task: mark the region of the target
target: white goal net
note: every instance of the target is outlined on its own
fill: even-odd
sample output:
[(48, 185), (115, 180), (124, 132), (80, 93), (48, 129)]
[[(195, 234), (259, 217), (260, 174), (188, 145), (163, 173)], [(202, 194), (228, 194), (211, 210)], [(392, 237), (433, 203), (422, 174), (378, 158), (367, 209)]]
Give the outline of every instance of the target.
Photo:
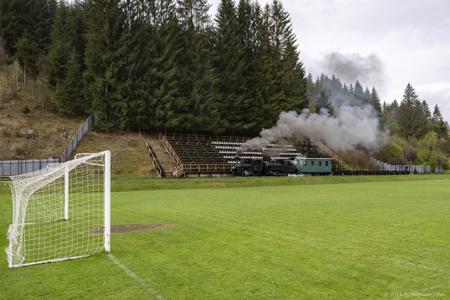
[(105, 251), (110, 252), (110, 151), (100, 153), (79, 155), (73, 160), (63, 163), (53, 165), (39, 171), (11, 177), (11, 188), (13, 201), (12, 222), (8, 230), (9, 245), (6, 250), (9, 268), (83, 257)]

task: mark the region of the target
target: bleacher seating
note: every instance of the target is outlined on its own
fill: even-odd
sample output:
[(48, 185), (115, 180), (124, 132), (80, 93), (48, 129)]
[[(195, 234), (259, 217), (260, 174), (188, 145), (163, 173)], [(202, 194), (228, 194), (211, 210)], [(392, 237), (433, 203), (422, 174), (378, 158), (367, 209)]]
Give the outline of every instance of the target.
[[(298, 141), (282, 144), (270, 144), (260, 149), (243, 149), (242, 145), (250, 138), (240, 137), (186, 134), (161, 134), (160, 139), (165, 149), (176, 165), (174, 176), (190, 175), (194, 175), (230, 174), (232, 165), (236, 163), (238, 158), (243, 159), (261, 159), (264, 157), (270, 157), (274, 159), (289, 160), (301, 156), (311, 158), (332, 158), (332, 170), (334, 175), (368, 175), (372, 174), (377, 175), (391, 171), (385, 166), (383, 170), (365, 170), (357, 169), (353, 166), (348, 164), (339, 157), (327, 146), (318, 142), (313, 144), (308, 140)], [(407, 171), (395, 169), (406, 166), (393, 166), (390, 168), (397, 172), (401, 173)], [(416, 167), (415, 171), (420, 172), (423, 170)], [(411, 166), (407, 166), (410, 170), (414, 170)]]
[(209, 163), (214, 164), (227, 163), (217, 150), (213, 148), (209, 141), (189, 141), (181, 139), (167, 137), (167, 139), (178, 156), (183, 163), (184, 164), (190, 164), (197, 163), (202, 164)]
[(184, 174), (217, 173), (231, 173), (231, 166), (236, 162), (237, 154), (241, 158), (261, 159), (265, 156), (269, 156), (275, 159), (283, 159), (288, 160), (299, 156), (316, 157), (324, 157), (317, 147), (313, 145), (308, 141), (300, 142), (293, 144), (270, 144), (261, 149), (249, 150), (242, 150), (241, 147), (248, 138), (242, 137), (219, 136), (207, 135), (181, 134), (165, 134), (165, 137), (183, 165)]
[(313, 158), (317, 158), (330, 157), (325, 153), (322, 152), (317, 146), (313, 144), (308, 140), (305, 140), (301, 141), (297, 141), (295, 145), (298, 150), (303, 153), (308, 157)]
[(223, 157), (229, 164), (233, 164), (236, 162), (236, 158), (237, 154), (241, 158), (262, 159), (264, 155), (270, 156), (275, 159), (291, 159), (300, 156), (304, 156), (304, 154), (300, 152), (292, 145), (287, 145), (271, 144), (259, 150), (240, 150), (244, 142), (233, 142), (215, 141), (210, 142), (213, 146)]

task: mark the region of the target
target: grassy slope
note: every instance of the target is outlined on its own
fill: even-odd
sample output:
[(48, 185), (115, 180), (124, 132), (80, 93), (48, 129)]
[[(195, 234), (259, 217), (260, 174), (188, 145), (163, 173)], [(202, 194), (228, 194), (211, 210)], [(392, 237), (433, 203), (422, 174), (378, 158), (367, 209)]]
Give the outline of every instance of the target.
[(107, 150), (111, 150), (112, 169), (112, 173), (115, 177), (128, 178), (139, 178), (156, 176), (153, 164), (151, 162), (148, 156), (144, 141), (139, 136), (137, 133), (118, 132), (114, 133), (89, 132), (78, 146), (76, 150), (77, 153), (88, 152), (97, 152)]
[[(65, 137), (65, 132), (69, 138), (77, 131), (84, 119), (78, 119), (68, 118), (48, 112), (38, 106), (33, 106), (33, 100), (15, 105), (10, 103), (0, 106), (0, 160), (15, 159), (30, 159), (54, 157), (59, 157), (71, 139)], [(136, 133), (123, 133), (119, 132), (113, 133), (91, 132), (81, 141), (75, 153), (104, 151), (109, 148), (112, 152), (112, 162), (113, 172), (116, 176), (138, 178), (155, 176), (154, 168), (147, 155), (145, 145)], [(32, 112), (28, 115), (24, 115), (20, 110), (25, 106), (32, 106)], [(30, 139), (26, 135), (29, 129), (34, 130), (34, 136)]]
[[(366, 177), (347, 177), (361, 182), (335, 184), (338, 178), (322, 177), (319, 182), (313, 182), (313, 178), (295, 178), (298, 182), (315, 184), (293, 185), (289, 178), (283, 178), (291, 185), (285, 186), (274, 178), (258, 179), (265, 187), (184, 189), (114, 192), (113, 197), (113, 224), (154, 223), (174, 224), (169, 228), (145, 232), (113, 234), (112, 241), (114, 255), (168, 299), (234, 299), (239, 298), (270, 299), (297, 299), (302, 295), (308, 298), (336, 298), (340, 299), (410, 297), (416, 293), (450, 296), (450, 256), (449, 183), (450, 177), (398, 177), (392, 182)], [(0, 257), (0, 298), (116, 298), (148, 298), (147, 292), (129, 278), (103, 254), (82, 260), (10, 270), (6, 268), (5, 256)], [(0, 232), (5, 232), (10, 214), (7, 193), (0, 193)], [(115, 181), (114, 190), (128, 190), (131, 186), (123, 181)], [(166, 181), (167, 187), (201, 181)], [(217, 179), (211, 182), (229, 184), (236, 181)], [(0, 247), (6, 247), (6, 241), (1, 239)], [(242, 179), (245, 186), (249, 179)]]
[[(19, 84), (20, 88), (17, 94), (9, 90), (15, 91), (15, 83), (12, 67), (2, 64), (0, 56), (0, 160), (19, 159), (34, 159), (54, 157), (59, 157), (84, 120), (79, 117), (69, 117), (49, 111), (47, 107), (53, 95), (52, 90), (48, 87), (47, 78), (42, 76), (30, 81), (25, 89)], [(136, 133), (105, 133), (93, 132), (83, 139), (76, 152), (85, 152), (102, 151), (106, 149), (112, 149), (113, 173), (120, 177), (147, 177), (156, 176), (153, 167), (146, 154), (145, 146)], [(8, 90), (8, 97), (5, 97), (4, 93), (5, 86)], [(33, 130), (33, 136), (27, 136), (29, 130)], [(31, 111), (27, 114), (23, 113), (25, 108)], [(4, 78), (9, 78), (5, 82)]]
[[(52, 157), (56, 157), (60, 155), (66, 147), (70, 137), (75, 133), (83, 122), (83, 118), (69, 118), (49, 112), (43, 106), (44, 100), (40, 100), (33, 96), (28, 92), (23, 92), (18, 99), (3, 103), (0, 103), (0, 160), (13, 159), (35, 159)], [(28, 114), (21, 113), (26, 106), (32, 111)], [(31, 137), (26, 135), (30, 129), (34, 131)]]

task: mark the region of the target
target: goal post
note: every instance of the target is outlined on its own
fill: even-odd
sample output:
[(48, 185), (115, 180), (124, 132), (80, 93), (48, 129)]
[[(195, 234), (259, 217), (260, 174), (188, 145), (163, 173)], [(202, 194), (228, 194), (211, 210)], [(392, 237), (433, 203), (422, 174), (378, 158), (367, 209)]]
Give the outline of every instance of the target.
[(109, 150), (105, 154), (105, 163), (104, 167), (105, 171), (104, 178), (104, 212), (105, 210), (104, 219), (104, 248), (106, 252), (110, 253), (110, 226), (111, 228), (110, 219), (110, 212), (111, 200), (110, 192), (111, 194), (110, 180), (111, 174), (110, 157), (111, 155)]
[(110, 161), (111, 157), (110, 150), (98, 153), (89, 153), (77, 155), (74, 160), (49, 166), (45, 169), (30, 173), (10, 177), (10, 186), (12, 194), (12, 221), (8, 231), (9, 246), (6, 250), (9, 268), (80, 258), (98, 253), (103, 251), (110, 252), (110, 221), (111, 195), (110, 188), (111, 170)]

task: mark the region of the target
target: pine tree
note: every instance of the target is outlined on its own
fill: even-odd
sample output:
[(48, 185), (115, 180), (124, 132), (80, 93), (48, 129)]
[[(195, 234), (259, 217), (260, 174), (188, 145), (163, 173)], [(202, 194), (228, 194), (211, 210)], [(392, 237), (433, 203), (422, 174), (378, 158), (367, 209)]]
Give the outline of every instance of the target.
[(272, 103), (273, 110), (277, 117), (280, 112), (284, 110), (291, 110), (298, 111), (307, 106), (306, 97), (306, 82), (303, 67), (299, 59), (299, 56), (295, 46), (296, 42), (295, 35), (293, 34), (292, 27), (289, 15), (285, 10), (280, 1), (274, 0), (271, 6), (271, 19), (269, 27), (272, 44), (274, 51), (275, 69), (272, 87), (273, 90)]
[(80, 60), (76, 52), (72, 52), (70, 56), (66, 67), (67, 69), (64, 78), (56, 92), (56, 103), (58, 111), (68, 115), (82, 115), (88, 108), (84, 100), (82, 76)]
[(155, 81), (154, 99), (157, 100), (156, 107), (156, 118), (159, 122), (160, 126), (173, 129), (186, 129), (192, 120), (191, 116), (192, 108), (189, 98), (185, 97), (186, 93), (185, 88), (190, 88), (183, 84), (184, 77), (186, 73), (186, 69), (183, 66), (185, 59), (183, 33), (182, 28), (175, 14), (173, 14), (162, 26), (159, 33), (161, 40), (161, 48), (158, 52), (158, 56), (155, 60)]
[(234, 71), (238, 83), (235, 88), (236, 95), (234, 99), (233, 104), (236, 109), (236, 113), (230, 118), (232, 126), (238, 131), (240, 127), (243, 132), (249, 132), (253, 131), (258, 127), (257, 118), (254, 119), (256, 108), (255, 106), (258, 96), (254, 88), (256, 83), (255, 78), (255, 74), (257, 71), (255, 51), (255, 34), (253, 10), (251, 3), (247, 0), (240, 0), (237, 7), (236, 30), (236, 37), (237, 41), (235, 53), (236, 67)]
[(321, 91), (317, 102), (315, 106), (317, 111), (317, 112), (321, 112), (324, 110), (326, 110), (330, 116), (334, 114), (334, 109), (332, 104), (329, 99), (329, 95), (325, 94), (327, 93), (323, 91)]
[[(84, 87), (82, 77), (82, 73), (84, 69), (82, 62), (84, 54), (84, 27), (82, 21), (82, 7), (77, 3), (67, 6), (62, 0), (57, 7), (55, 13), (51, 35), (52, 41), (49, 48), (48, 61), (48, 81), (56, 90), (54, 101), (56, 106), (59, 111), (65, 114), (84, 114), (86, 109), (85, 100), (83, 96)], [(75, 85), (77, 90), (73, 97), (69, 96), (67, 91), (76, 91), (68, 86), (67, 82), (73, 82), (77, 81)], [(71, 77), (70, 80), (65, 80), (69, 72)], [(74, 97), (78, 103), (73, 103)], [(79, 78), (74, 78), (75, 74)]]
[(32, 40), (26, 32), (25, 32), (23, 36), (19, 39), (15, 47), (17, 51), (15, 57), (19, 62), (23, 70), (23, 85), (26, 86), (27, 76), (28, 75), (32, 76), (33, 78), (37, 75), (39, 70), (37, 63), (37, 53), (38, 51), (37, 46)]
[(215, 21), (216, 22), (215, 43), (213, 58), (213, 64), (217, 80), (215, 85), (215, 89), (217, 94), (219, 114), (222, 121), (222, 126), (228, 130), (235, 131), (238, 129), (235, 125), (240, 112), (238, 103), (236, 103), (237, 93), (237, 89), (239, 85), (239, 79), (236, 75), (236, 71), (239, 63), (239, 59), (236, 54), (238, 47), (236, 36), (236, 32), (237, 20), (235, 3), (231, 0), (221, 0), (217, 10)]
[[(148, 4), (143, 15), (147, 16), (145, 23), (147, 26), (144, 40), (145, 46), (143, 54), (143, 62), (148, 66), (143, 74), (135, 73), (142, 81), (143, 86), (141, 93), (145, 100), (138, 98), (132, 104), (130, 113), (139, 112), (139, 119), (138, 128), (167, 128), (169, 119), (176, 115), (170, 106), (170, 102), (179, 93), (178, 89), (177, 76), (178, 69), (173, 70), (174, 63), (182, 50), (179, 37), (179, 27), (176, 21), (176, 8), (174, 0), (162, 0), (157, 2)], [(147, 44), (146, 40), (151, 36), (151, 42)], [(140, 40), (137, 35), (135, 39)]]
[(356, 99), (361, 103), (364, 103), (365, 101), (365, 97), (363, 88), (359, 81), (356, 81), (355, 86), (354, 84), (353, 94)]
[(67, 22), (69, 15), (69, 9), (62, 0), (56, 10), (56, 12), (51, 35), (52, 39), (52, 42), (50, 46), (48, 57), (48, 80), (51, 85), (57, 87), (60, 81), (64, 80), (66, 69), (66, 65), (69, 59), (69, 55), (72, 47), (69, 43), (69, 30)]
[(91, 109), (96, 115), (100, 127), (107, 130), (114, 128), (124, 129), (128, 125), (127, 114), (128, 105), (127, 99), (123, 97), (125, 77), (127, 73), (126, 68), (126, 44), (124, 30), (124, 14), (121, 9), (119, 0), (90, 0), (86, 2), (86, 47), (85, 60), (86, 68), (84, 75), (86, 86), (85, 94), (87, 98), (92, 105)]
[(436, 104), (433, 111), (432, 120), (431, 118), (432, 122), (433, 129), (439, 136), (444, 138), (448, 138), (448, 127), (443, 118), (439, 108)]
[(154, 78), (152, 77), (153, 59), (155, 55), (156, 45), (155, 35), (156, 27), (154, 18), (156, 9), (152, 4), (145, 0), (138, 1), (128, 1), (123, 3), (122, 8), (125, 18), (125, 26), (122, 39), (124, 43), (124, 47), (127, 54), (124, 58), (126, 62), (126, 67), (124, 67), (125, 77), (122, 83), (122, 97), (126, 100), (127, 106), (127, 128), (138, 130), (147, 130), (155, 125), (154, 111), (153, 102)]
[(392, 103), (388, 104), (385, 101), (383, 104), (383, 109), (381, 119), (381, 123), (383, 127), (388, 128), (392, 134), (398, 133), (399, 129), (398, 122), (398, 116), (399, 106), (397, 100), (394, 100)]
[(254, 106), (252, 119), (255, 119), (255, 127), (254, 131), (258, 133), (261, 128), (268, 128), (272, 126), (274, 121), (273, 117), (273, 113), (271, 105), (271, 100), (273, 79), (275, 61), (273, 58), (273, 48), (270, 42), (270, 34), (269, 30), (270, 18), (270, 6), (266, 5), (263, 9), (259, 5), (257, 1), (253, 5), (253, 11), (252, 15), (253, 19), (254, 43), (253, 67), (255, 71), (253, 77)]
[(45, 53), (50, 40), (50, 33), (55, 4), (55, 0), (0, 0), (0, 38), (4, 41), (6, 50), (11, 54), (15, 54), (17, 50), (17, 46), (20, 40), (26, 35), (30, 42), (35, 45), (36, 51), (36, 56), (40, 53)]
[(373, 86), (370, 96), (370, 103), (376, 112), (377, 112), (380, 116), (382, 111), (381, 106), (381, 102), (379, 98), (378, 94), (375, 88)]
[(399, 128), (402, 135), (407, 138), (415, 137), (418, 138), (422, 137), (427, 131), (426, 125), (427, 123), (427, 119), (422, 107), (422, 104), (419, 99), (413, 87), (409, 83), (405, 90), (402, 101), (399, 108), (398, 114), (398, 118)]
[(428, 120), (431, 120), (431, 112), (427, 102), (424, 99), (421, 104), (422, 110)]
[(364, 95), (362, 99), (363, 104), (370, 104), (371, 102), (371, 93), (367, 86), (364, 91)]
[[(178, 115), (184, 114), (183, 126), (187, 129), (196, 131), (203, 130), (211, 130), (217, 122), (215, 115), (214, 100), (212, 92), (213, 75), (211, 61), (211, 52), (208, 48), (208, 40), (210, 36), (209, 28), (210, 22), (208, 14), (209, 4), (204, 0), (179, 0), (177, 14), (181, 26), (182, 48), (185, 50), (179, 53), (183, 55), (179, 63), (180, 70), (180, 80), (182, 97), (184, 98), (183, 104), (179, 109)], [(205, 119), (206, 115), (210, 118), (209, 122)]]

